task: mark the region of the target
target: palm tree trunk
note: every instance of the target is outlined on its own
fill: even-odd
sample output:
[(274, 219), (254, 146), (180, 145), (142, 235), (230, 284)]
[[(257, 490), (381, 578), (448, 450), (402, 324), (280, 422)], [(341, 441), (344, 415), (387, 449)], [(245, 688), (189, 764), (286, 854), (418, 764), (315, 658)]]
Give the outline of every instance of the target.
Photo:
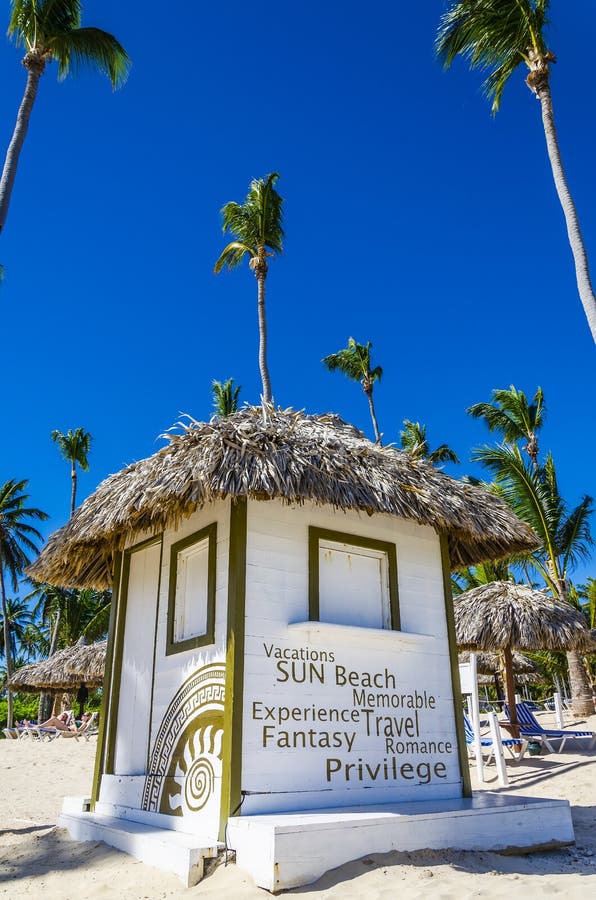
[(267, 329), (265, 307), (265, 291), (266, 269), (263, 271), (260, 267), (256, 269), (256, 273), (258, 288), (258, 311), (259, 333), (259, 365), (263, 391), (263, 400), (268, 403), (271, 402), (271, 387), (269, 373), (267, 363)]
[(54, 655), (56, 650), (57, 642), (58, 637), (61, 618), (61, 610), (62, 609), (58, 608), (54, 625), (51, 636), (50, 647), (49, 646), (48, 658)]
[(73, 459), (71, 466), (71, 474), (72, 484), (71, 499), (70, 518), (74, 515), (76, 501), (77, 479), (76, 467), (76, 463)]
[[(10, 633), (5, 590), (4, 574), (2, 565), (0, 560), (0, 592), (2, 608), (4, 645), (5, 653), (7, 681), (12, 676), (12, 665), (10, 643)], [(7, 727), (11, 729), (13, 722), (13, 703), (11, 690), (8, 687), (6, 691), (7, 699)]]
[(27, 80), (24, 95), (18, 113), (15, 128), (7, 152), (0, 182), (0, 232), (5, 225), (20, 154), (28, 129), (30, 115), (37, 93), (39, 79), (44, 67), (38, 64), (28, 67)]
[(576, 651), (568, 651), (566, 654), (567, 658), (572, 701), (573, 714), (579, 717), (584, 717), (593, 715), (595, 710), (590, 683), (584, 662), (581, 654)]
[[(572, 702), (572, 708), (575, 715), (580, 716), (591, 716), (594, 712), (594, 705), (589, 677), (582, 656), (579, 652), (571, 650), (566, 652), (569, 675), (569, 683)], [(558, 598), (564, 602), (569, 602), (568, 597), (567, 583), (565, 577), (561, 577), (551, 563), (550, 567), (551, 572), (555, 572), (555, 577)]]
[(555, 185), (565, 218), (569, 241), (574, 258), (578, 290), (594, 341), (596, 342), (596, 300), (591, 281), (588, 261), (574, 202), (569, 189), (565, 172), (562, 164), (553, 112), (550, 87), (546, 79), (537, 93), (541, 103), (542, 117), (548, 152)]
[(380, 444), (381, 440), (381, 436), (377, 420), (376, 415), (373, 398), (373, 390), (371, 386), (369, 389), (364, 389), (367, 396), (375, 437), (376, 442)]

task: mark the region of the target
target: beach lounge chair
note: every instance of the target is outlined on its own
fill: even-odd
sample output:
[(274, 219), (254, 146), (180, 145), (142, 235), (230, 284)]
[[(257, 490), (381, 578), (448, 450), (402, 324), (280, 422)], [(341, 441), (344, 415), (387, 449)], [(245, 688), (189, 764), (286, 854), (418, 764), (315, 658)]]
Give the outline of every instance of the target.
[(94, 712), (88, 723), (86, 728), (82, 734), (87, 742), (92, 737), (97, 737), (99, 733), (99, 728), (98, 724), (99, 712)]
[[(36, 738), (42, 741), (46, 740), (51, 741), (63, 734), (64, 730), (50, 726), (46, 726), (34, 724), (29, 724), (24, 730), (23, 736), (28, 736)], [(74, 712), (70, 709), (67, 714), (66, 724), (70, 725), (75, 722)]]
[[(596, 742), (596, 735), (591, 731), (556, 729), (545, 729), (535, 717), (533, 713), (524, 702), (516, 703), (517, 718), (521, 736), (530, 741), (538, 741), (544, 744), (550, 752), (555, 752), (551, 740), (561, 740), (558, 752), (562, 752), (567, 740), (589, 740), (588, 749), (592, 749)], [(509, 709), (506, 704), (503, 709), (509, 720)]]
[[(507, 749), (513, 758), (517, 761), (522, 759), (526, 751), (528, 744), (528, 740), (524, 738), (501, 738), (502, 746)], [(475, 745), (476, 740), (473, 726), (467, 715), (464, 712), (464, 720), (466, 745), (473, 750)], [(492, 738), (488, 737), (481, 737), (480, 744), (483, 751), (487, 750), (487, 763), (494, 757), (495, 749)]]
[(29, 725), (23, 729), (22, 738), (28, 737), (51, 741), (60, 733), (59, 729), (47, 727), (43, 727), (36, 725)]
[(58, 733), (61, 738), (74, 738), (77, 740), (81, 737), (86, 737), (88, 740), (87, 733), (93, 726), (97, 718), (98, 713), (94, 711), (90, 716), (86, 723), (76, 731), (67, 731), (59, 730)]
[(4, 735), (7, 740), (18, 740), (20, 736), (18, 728), (4, 728), (3, 731)]

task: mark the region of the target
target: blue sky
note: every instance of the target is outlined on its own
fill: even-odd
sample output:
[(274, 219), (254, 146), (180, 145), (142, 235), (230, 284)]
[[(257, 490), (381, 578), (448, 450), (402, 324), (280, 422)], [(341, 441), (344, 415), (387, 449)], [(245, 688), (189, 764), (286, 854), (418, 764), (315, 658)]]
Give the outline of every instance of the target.
[[(527, 90), (521, 70), (506, 90), (501, 111), (494, 119), (480, 89), (481, 78), (460, 62), (445, 74), (432, 55), (434, 34), (443, 2), (418, 4), (337, 2), (184, 4), (176, 28), (154, 0), (142, 6), (109, 1), (85, 4), (85, 22), (115, 32), (134, 60), (129, 82), (115, 94), (102, 76), (87, 72), (59, 84), (52, 64), (43, 75), (0, 248), (7, 277), (1, 289), (4, 380), (0, 479), (28, 478), (33, 503), (50, 514), (46, 535), (68, 518), (69, 471), (50, 439), (51, 429), (86, 428), (94, 437), (90, 471), (80, 477), (80, 501), (108, 474), (160, 448), (158, 436), (186, 411), (201, 419), (210, 415), (210, 380), (234, 376), (243, 387), (242, 399), (255, 403), (259, 395), (255, 282), (248, 269), (213, 276), (213, 264), (224, 244), (218, 211), (228, 199), (243, 200), (250, 180), (277, 169), (285, 205), (285, 255), (271, 264), (268, 286), (269, 360), (275, 400), (313, 412), (333, 410), (371, 433), (366, 401), (359, 387), (325, 371), (319, 360), (354, 338), (373, 342), (374, 361), (386, 371), (375, 397), (385, 441), (396, 440), (404, 417), (427, 423), (431, 444), (449, 442), (463, 461), (452, 473), (474, 472), (469, 450), (489, 437), (482, 425), (466, 416), (465, 408), (511, 383), (531, 394), (541, 384), (549, 410), (541, 445), (555, 454), (563, 491), (571, 504), (596, 491), (593, 445), (596, 437), (594, 348), (579, 300), (564, 226), (546, 154), (538, 103)], [(592, 0), (553, 4), (552, 47), (560, 61), (553, 67), (552, 88), (561, 147), (592, 262), (596, 270), (596, 184), (594, 173), (596, 106), (591, 88), (596, 9)], [(19, 52), (7, 40), (0, 44), (0, 146), (5, 153), (26, 79)], [(596, 556), (576, 576), (596, 575)]]

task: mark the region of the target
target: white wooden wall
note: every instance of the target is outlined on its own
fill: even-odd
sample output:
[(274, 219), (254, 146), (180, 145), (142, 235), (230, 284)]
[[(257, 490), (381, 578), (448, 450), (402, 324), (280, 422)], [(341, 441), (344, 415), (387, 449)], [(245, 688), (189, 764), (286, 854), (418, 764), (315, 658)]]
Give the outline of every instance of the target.
[(114, 767), (115, 773), (122, 775), (143, 775), (146, 771), (150, 715), (150, 692), (146, 687), (151, 684), (155, 623), (160, 557), (160, 544), (156, 543), (134, 552), (130, 556), (123, 659), (122, 663)]
[[(103, 778), (101, 800), (141, 810), (147, 768), (161, 724), (177, 692), (194, 673), (208, 665), (225, 662), (229, 541), (229, 503), (218, 502), (184, 520), (176, 530), (168, 529), (163, 536), (163, 543), (132, 553), (126, 614), (122, 675), (116, 733), (115, 775), (139, 776), (131, 778)], [(217, 522), (215, 644), (166, 656), (167, 620), (171, 545), (213, 523)], [(216, 788), (206, 808), (185, 817), (186, 825), (181, 826), (180, 818), (157, 815), (166, 827), (178, 829), (186, 827), (202, 834), (217, 834), (219, 824), (221, 785), (221, 763), (213, 759), (213, 765), (216, 770)], [(192, 754), (205, 752), (202, 742), (198, 739), (184, 748), (187, 764)], [(128, 545), (133, 546), (148, 538), (149, 534), (137, 534)], [(146, 813), (147, 820), (155, 820), (156, 812)], [(216, 744), (219, 749), (221, 740), (219, 735)]]
[[(225, 661), (226, 643), (229, 525), (229, 503), (219, 502), (199, 511), (181, 523), (177, 530), (169, 529), (164, 533), (157, 635), (157, 648), (154, 685), (154, 693), (151, 740), (154, 740), (162, 718), (173, 696), (186, 679), (196, 670), (210, 663)], [(217, 522), (215, 642), (211, 645), (166, 656), (168, 592), (169, 586), (171, 545), (213, 523)]]
[[(248, 522), (242, 785), (245, 796), (242, 814), (369, 803), (461, 797), (461, 787), (454, 720), (439, 538), (433, 529), (391, 517), (339, 512), (309, 504), (290, 508), (277, 501), (248, 503)], [(401, 628), (406, 638), (365, 628), (293, 629), (288, 625), (308, 621), (308, 526), (315, 526), (396, 543)], [(412, 764), (405, 777), (381, 779), (375, 767), (395, 755), (386, 750), (385, 736), (367, 735), (363, 712), (358, 723), (343, 724), (302, 721), (303, 711), (282, 727), (276, 719), (287, 709), (325, 708), (356, 709), (352, 686), (337, 684), (336, 665), (362, 675), (388, 672), (395, 677), (396, 689), (389, 694), (426, 693), (434, 698), (434, 709), (419, 709), (416, 741), (442, 741), (451, 745), (450, 752), (415, 756), (399, 753), (398, 764)], [(333, 653), (333, 661), (324, 662), (324, 686), (314, 677), (312, 683), (284, 682), (275, 657), (276, 649)], [(294, 741), (293, 733), (312, 729), (318, 734), (311, 739), (319, 742), (322, 731), (345, 733), (340, 748), (283, 748), (277, 742)], [(410, 710), (378, 708), (371, 715), (405, 718)], [(416, 776), (417, 765), (439, 766), (425, 785), (425, 768)], [(363, 763), (362, 780), (356, 767), (345, 780), (345, 765)], [(274, 726), (263, 746), (265, 725)], [(415, 724), (398, 722), (396, 728), (413, 728)], [(302, 663), (298, 661), (298, 677), (302, 676)]]

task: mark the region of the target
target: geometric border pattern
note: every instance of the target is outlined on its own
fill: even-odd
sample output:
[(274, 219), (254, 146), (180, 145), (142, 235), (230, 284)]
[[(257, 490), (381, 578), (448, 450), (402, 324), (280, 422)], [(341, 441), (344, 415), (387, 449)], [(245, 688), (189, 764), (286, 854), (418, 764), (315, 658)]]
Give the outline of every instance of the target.
[(196, 719), (207, 711), (212, 710), (223, 715), (225, 692), (225, 664), (210, 664), (199, 669), (188, 678), (179, 689), (167, 709), (157, 734), (143, 790), (142, 810), (159, 812), (164, 781), (178, 748), (178, 743), (181, 736), (187, 729), (192, 720)]

